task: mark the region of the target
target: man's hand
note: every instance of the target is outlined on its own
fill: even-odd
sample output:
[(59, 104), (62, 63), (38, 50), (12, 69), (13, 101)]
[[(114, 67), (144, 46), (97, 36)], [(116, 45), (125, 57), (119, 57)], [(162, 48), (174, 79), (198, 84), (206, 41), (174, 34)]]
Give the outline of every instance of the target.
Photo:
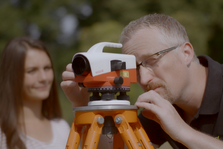
[(223, 145), (223, 142), (211, 136), (205, 134), (194, 129), (184, 122), (184, 121), (170, 102), (165, 99), (162, 98), (159, 94), (152, 90), (151, 90), (140, 95), (135, 104), (137, 106), (141, 108), (145, 108), (145, 109), (142, 113), (144, 116), (155, 121), (160, 124), (160, 125), (165, 132), (173, 139), (183, 144), (187, 147), (191, 149), (205, 149), (203, 148), (212, 149), (222, 149)]
[(139, 96), (135, 104), (137, 106), (141, 108), (142, 108), (146, 109), (142, 111), (142, 114), (147, 118), (155, 121), (158, 123), (159, 123), (163, 130), (175, 140), (178, 140), (181, 135), (181, 131), (183, 133), (182, 131), (185, 131), (185, 128), (187, 128), (190, 126), (185, 123), (176, 110), (170, 102), (165, 99), (162, 98), (159, 94), (152, 90), (147, 92), (146, 92)]
[(62, 74), (62, 78), (63, 80), (60, 85), (69, 101), (71, 102), (73, 107), (83, 106), (87, 106), (88, 100), (89, 102), (89, 97), (90, 93), (89, 92), (88, 93), (86, 88), (83, 88), (79, 87), (77, 83), (73, 81), (75, 77), (74, 74), (72, 70), (72, 64), (68, 64), (66, 67), (66, 72), (65, 70)]

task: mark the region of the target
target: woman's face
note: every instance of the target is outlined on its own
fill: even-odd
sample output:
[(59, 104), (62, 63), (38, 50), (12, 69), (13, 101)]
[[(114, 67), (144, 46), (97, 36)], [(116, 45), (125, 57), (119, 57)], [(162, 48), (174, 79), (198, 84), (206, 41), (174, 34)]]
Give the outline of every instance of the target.
[(25, 69), (24, 73), (23, 92), (23, 96), (24, 100), (35, 101), (41, 101), (45, 99), (49, 96), (50, 91), (54, 77), (51, 61), (50, 60), (46, 53), (42, 50), (30, 48), (27, 51), (25, 59), (24, 69)]

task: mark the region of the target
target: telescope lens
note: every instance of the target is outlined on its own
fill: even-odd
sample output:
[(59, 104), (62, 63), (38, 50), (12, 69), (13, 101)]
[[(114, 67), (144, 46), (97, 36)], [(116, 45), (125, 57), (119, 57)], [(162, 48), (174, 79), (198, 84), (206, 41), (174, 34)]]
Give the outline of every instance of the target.
[(76, 76), (77, 75), (86, 75), (90, 72), (90, 68), (88, 60), (86, 59), (87, 58), (81, 55), (77, 55), (73, 60), (72, 65), (73, 70)]

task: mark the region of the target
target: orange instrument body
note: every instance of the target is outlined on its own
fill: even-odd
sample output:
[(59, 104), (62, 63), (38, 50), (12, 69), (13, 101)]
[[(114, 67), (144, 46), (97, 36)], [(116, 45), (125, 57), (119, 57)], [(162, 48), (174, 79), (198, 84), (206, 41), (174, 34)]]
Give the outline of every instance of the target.
[[(103, 74), (93, 77), (91, 73), (90, 73), (85, 76), (76, 76), (75, 78), (75, 82), (79, 82), (83, 83), (84, 87), (94, 87), (111, 86), (123, 86), (130, 87), (131, 83), (135, 83), (137, 82), (136, 78), (136, 69), (129, 69), (125, 70), (120, 70), (114, 71), (104, 74)], [(123, 83), (119, 85), (116, 85), (114, 81), (116, 77), (122, 77), (123, 79)]]

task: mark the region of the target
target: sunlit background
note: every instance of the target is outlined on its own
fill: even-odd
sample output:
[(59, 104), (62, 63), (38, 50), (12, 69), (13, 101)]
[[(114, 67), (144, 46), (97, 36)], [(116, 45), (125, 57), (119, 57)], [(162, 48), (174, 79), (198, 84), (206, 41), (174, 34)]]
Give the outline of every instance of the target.
[[(181, 1), (177, 0), (114, 0), (107, 1), (109, 0), (0, 0), (0, 52), (9, 40), (15, 37), (28, 35), (34, 38), (42, 40), (47, 46), (53, 58), (54, 66), (56, 70), (56, 76), (60, 95), (60, 99), (64, 117), (71, 125), (73, 118), (72, 108), (70, 103), (66, 98), (59, 85), (61, 81), (61, 75), (64, 70), (66, 65), (71, 62), (72, 57), (76, 52), (83, 51), (87, 51), (90, 47), (96, 43), (104, 41), (111, 42), (118, 42), (119, 36), (124, 26), (133, 20), (150, 13), (163, 13), (172, 16), (185, 26), (190, 40), (193, 45), (197, 55), (204, 54), (210, 55), (214, 59), (222, 63), (223, 63), (223, 9), (223, 0), (185, 0)], [(136, 83), (131, 86), (130, 99), (133, 105), (138, 96), (142, 91)], [(121, 53), (121, 49), (114, 51)]]

